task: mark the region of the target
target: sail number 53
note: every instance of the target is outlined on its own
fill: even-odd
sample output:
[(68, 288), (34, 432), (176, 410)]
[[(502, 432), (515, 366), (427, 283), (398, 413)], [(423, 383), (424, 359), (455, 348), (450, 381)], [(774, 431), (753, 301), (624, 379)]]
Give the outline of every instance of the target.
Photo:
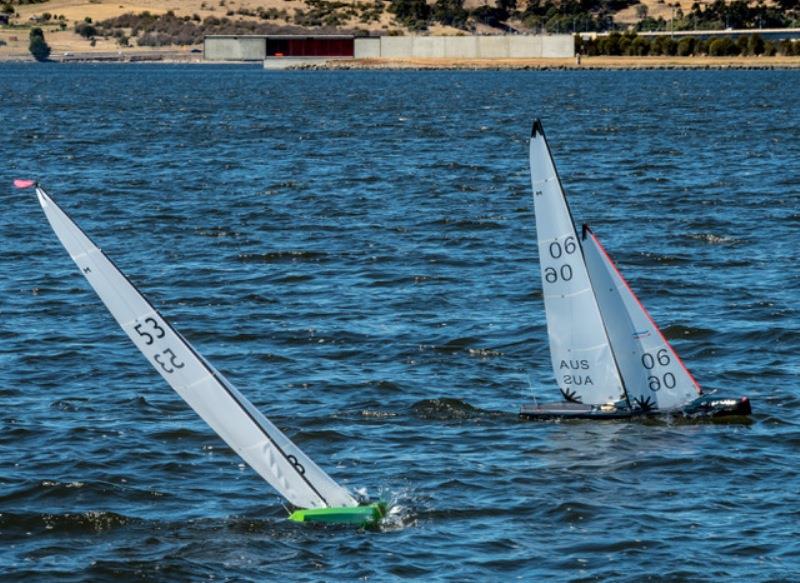
[[(169, 374), (173, 373), (177, 369), (185, 367), (185, 363), (179, 362), (172, 349), (168, 348), (161, 353), (154, 355), (154, 359), (165, 372)], [(168, 361), (163, 358), (161, 357), (167, 357)]]
[(153, 317), (144, 318), (144, 322), (137, 324), (134, 328), (138, 335), (144, 338), (147, 345), (152, 345), (155, 340), (165, 337), (165, 331)]
[[(145, 343), (149, 346), (154, 343), (156, 339), (160, 339), (165, 337), (166, 333), (164, 329), (154, 317), (146, 317), (143, 322), (134, 326), (134, 330), (139, 336), (144, 338)], [(162, 370), (169, 374), (173, 373), (177, 369), (183, 368), (186, 364), (179, 361), (172, 348), (166, 348), (160, 353), (155, 354), (153, 357)]]
[[(573, 255), (577, 249), (577, 243), (574, 236), (567, 236), (562, 245), (557, 241), (551, 242), (548, 249), (551, 258), (558, 260), (565, 255)], [(573, 278), (573, 269), (569, 263), (565, 263), (558, 267), (547, 267), (544, 271), (544, 278), (547, 283), (555, 283), (560, 279), (567, 282)]]

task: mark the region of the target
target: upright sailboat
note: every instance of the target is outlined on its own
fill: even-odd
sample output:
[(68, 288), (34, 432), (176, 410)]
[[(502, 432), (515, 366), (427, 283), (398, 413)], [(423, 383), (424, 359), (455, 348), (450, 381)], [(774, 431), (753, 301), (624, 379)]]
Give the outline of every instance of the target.
[(335, 481), (306, 455), (282, 432), (262, 414), (168, 322), (106, 255), (38, 184), (29, 180), (15, 180), (16, 188), (35, 188), (38, 200), (53, 230), (92, 287), (133, 343), (167, 382), (224, 441), (256, 472), (298, 509), (289, 516), (294, 521), (335, 522), (353, 524), (367, 524), (376, 522), (385, 510), (380, 503), (360, 505), (350, 492)]
[(530, 166), (544, 299), (552, 365), (564, 401), (558, 404), (523, 404), (520, 415), (527, 418), (626, 418), (638, 415), (664, 414), (698, 416), (746, 415), (751, 412), (748, 398), (721, 398), (704, 395), (700, 387), (620, 273), (596, 236), (587, 225), (577, 231), (540, 120), (534, 120), (530, 143)]

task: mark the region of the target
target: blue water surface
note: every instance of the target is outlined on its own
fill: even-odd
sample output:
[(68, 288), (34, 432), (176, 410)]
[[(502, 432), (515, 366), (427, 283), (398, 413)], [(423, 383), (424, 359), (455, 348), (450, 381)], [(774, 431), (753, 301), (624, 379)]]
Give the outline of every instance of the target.
[[(343, 580), (796, 581), (800, 575), (799, 389), (800, 71), (695, 71), (267, 72), (255, 67), (116, 65), (0, 65), (0, 194), (0, 403), (0, 573), (4, 580)], [(752, 424), (522, 422), (515, 415), (521, 401), (559, 397), (549, 362), (528, 172), (527, 147), (532, 116), (541, 116), (577, 221), (588, 220), (704, 388), (752, 398)], [(351, 489), (391, 500), (394, 512), (378, 532), (287, 523), (279, 496), (224, 445), (157, 375), (113, 321), (53, 235), (32, 194), (9, 187), (15, 177), (37, 178), (192, 343), (330, 474)]]

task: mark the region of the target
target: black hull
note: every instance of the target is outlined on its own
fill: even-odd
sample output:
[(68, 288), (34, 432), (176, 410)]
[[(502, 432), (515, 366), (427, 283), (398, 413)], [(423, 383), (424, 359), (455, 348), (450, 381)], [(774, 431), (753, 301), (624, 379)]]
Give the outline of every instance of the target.
[(751, 415), (751, 406), (748, 397), (729, 398), (706, 396), (702, 396), (681, 409), (665, 411), (657, 410), (632, 410), (627, 408), (603, 405), (587, 405), (569, 402), (537, 404), (525, 404), (521, 407), (519, 417), (530, 420), (568, 420), (572, 419), (595, 420), (622, 420), (638, 418), (663, 417), (690, 419), (706, 419), (728, 417), (742, 417)]

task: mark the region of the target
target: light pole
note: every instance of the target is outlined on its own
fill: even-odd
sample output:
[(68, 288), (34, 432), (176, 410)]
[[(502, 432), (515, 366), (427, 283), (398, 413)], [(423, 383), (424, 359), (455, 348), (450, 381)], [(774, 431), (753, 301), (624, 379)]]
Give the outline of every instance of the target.
[(675, 10), (675, 6), (672, 6), (672, 14), (671, 18), (670, 25), (671, 38), (674, 37), (674, 24)]

